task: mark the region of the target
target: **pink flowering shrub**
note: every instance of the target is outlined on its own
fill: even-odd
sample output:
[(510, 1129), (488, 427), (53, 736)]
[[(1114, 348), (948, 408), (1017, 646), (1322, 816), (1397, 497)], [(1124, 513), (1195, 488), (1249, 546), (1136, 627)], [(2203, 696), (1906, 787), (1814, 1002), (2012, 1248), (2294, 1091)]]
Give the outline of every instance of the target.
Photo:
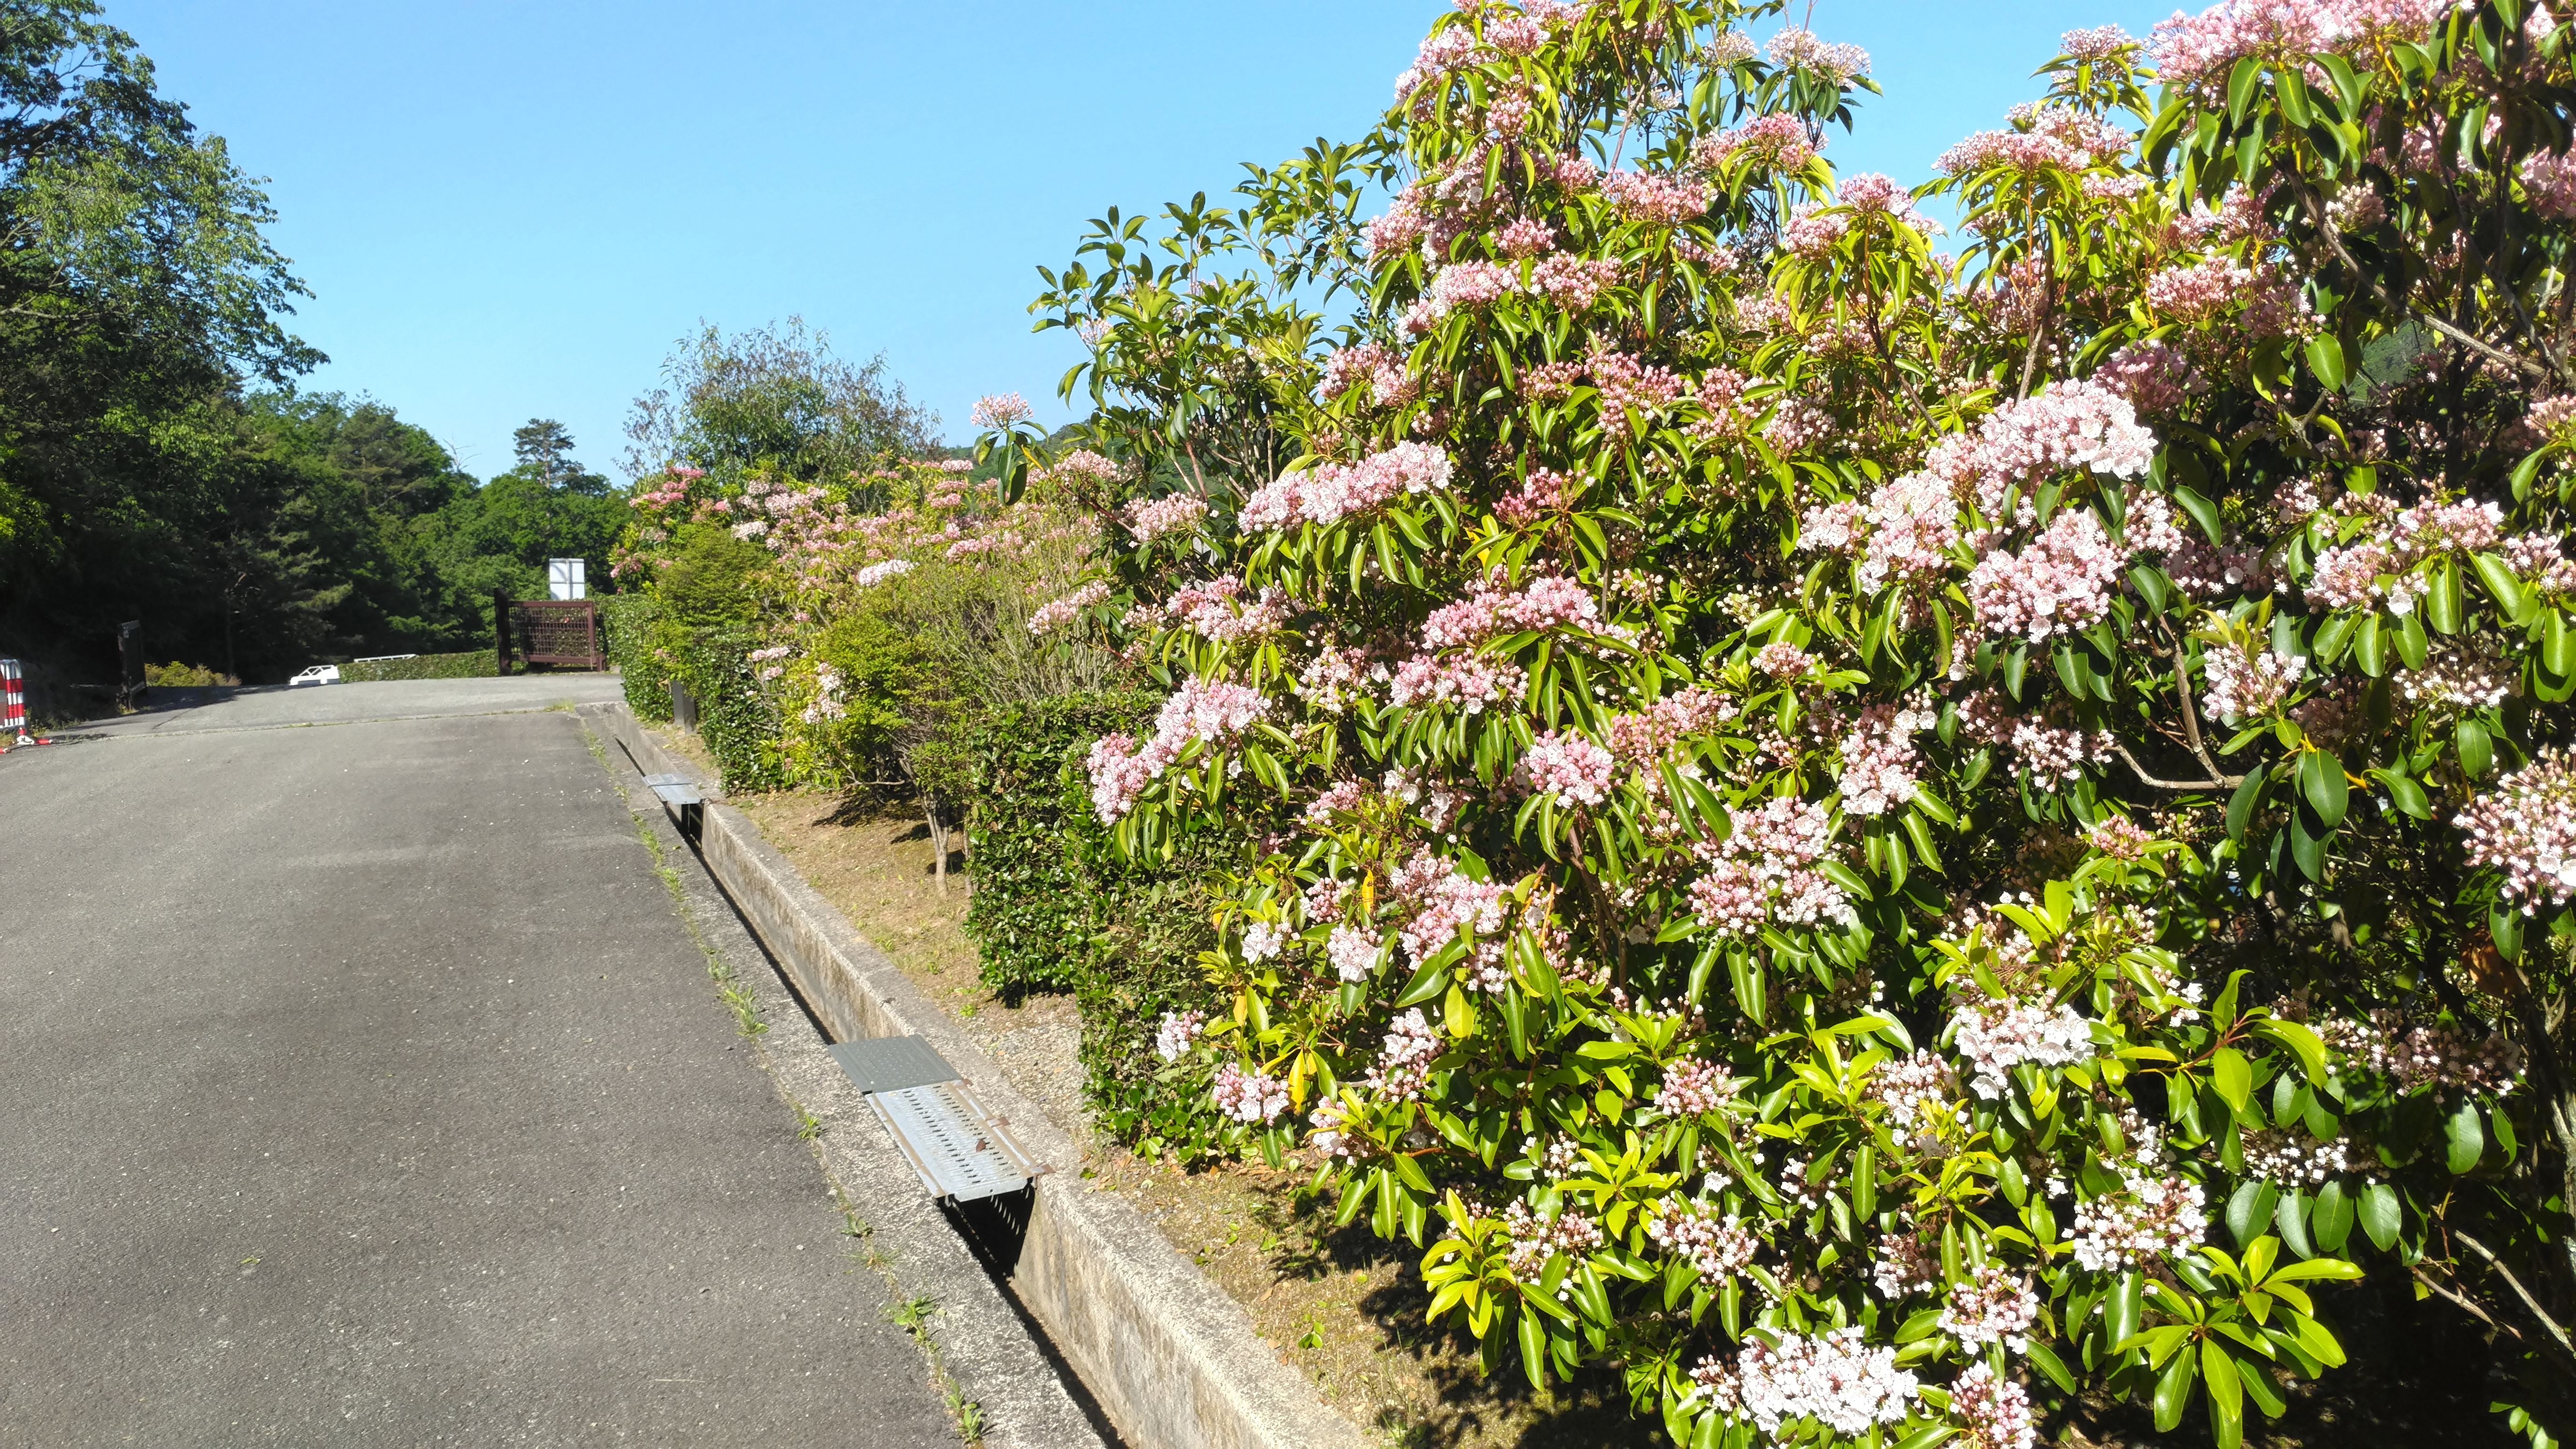
[[(1173, 693), (1151, 737), (1099, 740), (1083, 786), (1120, 851), (1150, 862), (1195, 839), (1236, 841), (1178, 1092), (1239, 1150), (1310, 1167), (1341, 1218), (1418, 1247), (1434, 1320), (1478, 1341), (1487, 1370), (1618, 1383), (1681, 1444), (2024, 1444), (2127, 1402), (2168, 1430), (2195, 1411), (2232, 1447), (2293, 1379), (2334, 1373), (2349, 1279), (2429, 1285), (2416, 1324), (2483, 1344), (2527, 1425), (2576, 1432), (2576, 1367), (2533, 1305), (2576, 1303), (2564, 1185), (2576, 1127), (2566, 1008), (2576, 909), (2566, 747), (2576, 726), (2574, 406), (2564, 166), (2536, 118), (2576, 83), (2554, 18), (2492, 4), (2231, 0), (2137, 42), (2106, 28), (2071, 32), (2034, 102), (1949, 150), (1924, 194), (1827, 164), (1821, 137), (1866, 94), (1867, 55), (1790, 26), (1755, 44), (1716, 3), (1466, 4), (1438, 20), (1375, 134), (1255, 174), (1233, 215), (1173, 208), (1162, 263), (1098, 229), (1040, 305), (1093, 346), (1091, 445), (1207, 504), (1167, 530), (1127, 508), (1108, 568), (1133, 602), (1123, 646)], [(1951, 253), (1919, 203), (1937, 192), (1961, 218)]]

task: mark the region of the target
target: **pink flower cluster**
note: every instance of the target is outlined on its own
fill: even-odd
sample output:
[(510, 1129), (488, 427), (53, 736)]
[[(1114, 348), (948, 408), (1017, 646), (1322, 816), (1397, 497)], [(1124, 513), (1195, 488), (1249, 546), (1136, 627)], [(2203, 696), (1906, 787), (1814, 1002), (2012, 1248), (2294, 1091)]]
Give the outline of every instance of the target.
[(1485, 940), (1504, 929), (1503, 886), (1473, 879), (1427, 849), (1400, 867), (1390, 885), (1395, 895), (1414, 911), (1398, 934), (1408, 959), (1418, 966), (1463, 934), (1488, 949), (1477, 952), (1478, 976), (1469, 983), (1488, 990), (1499, 989), (1503, 979), (1498, 943)]
[(1700, 166), (1713, 170), (1732, 162), (1741, 161), (1759, 172), (1801, 172), (1817, 153), (1819, 146), (1811, 137), (1804, 119), (1790, 112), (1773, 112), (1757, 118), (1743, 127), (1706, 136), (1695, 144), (1692, 157)]
[(1517, 591), (1504, 591), (1482, 584), (1468, 598), (1440, 607), (1425, 619), (1420, 635), (1424, 649), (1472, 647), (1502, 634), (1565, 627), (1589, 633), (1605, 633), (1596, 601), (1578, 582), (1562, 576), (1542, 574)]
[(2160, 315), (2185, 324), (2206, 325), (2234, 314), (2236, 328), (2248, 339), (2290, 335), (2304, 328), (2309, 308), (2304, 296), (2286, 280), (2272, 271), (2250, 269), (2226, 257), (2214, 257), (2196, 263), (2168, 268), (2150, 277), (2145, 288), (2147, 303)]
[(2032, 397), (2003, 406), (1983, 419), (1974, 433), (1945, 437), (1927, 456), (1925, 469), (1974, 500), (1986, 518), (1997, 519), (2007, 489), (2078, 468), (2129, 479), (2144, 475), (2158, 446), (2154, 434), (2137, 422), (2135, 408), (2121, 393), (2090, 380), (2054, 383)]
[(2469, 8), (2457, 0), (2224, 0), (2195, 16), (2176, 15), (2154, 27), (2147, 42), (2147, 56), (2164, 82), (2184, 89), (2223, 81), (2239, 60), (2251, 56), (2304, 67), (2312, 54), (2356, 52), (2374, 43), (2422, 41), (2452, 12)]
[(2018, 554), (1998, 550), (1981, 558), (1970, 574), (1967, 591), (1980, 628), (1989, 634), (2019, 635), (2035, 643), (2060, 633), (2078, 632), (2101, 619), (2109, 611), (2112, 590), (2126, 557), (2088, 508), (2072, 507), (2060, 513), (2028, 547)]
[(2109, 761), (2113, 736), (2107, 731), (2088, 732), (2056, 726), (2021, 712), (1997, 690), (1981, 689), (1959, 700), (1956, 709), (1961, 732), (1972, 741), (2012, 749), (2039, 788), (2054, 793), (2059, 784), (2079, 778), (2087, 765), (2099, 765)]
[(1347, 925), (1335, 925), (1328, 938), (1326, 956), (1344, 982), (1366, 981), (1374, 971), (1383, 954), (1383, 942), (1376, 934)]
[(1868, 1079), (1867, 1095), (1884, 1104), (1899, 1137), (1929, 1138), (1937, 1127), (1956, 1119), (1949, 1105), (1957, 1089), (1956, 1075), (1947, 1060), (1932, 1051), (1918, 1051), (1884, 1064)]
[(2245, 718), (2267, 715), (2277, 710), (2306, 672), (2306, 660), (2274, 650), (2255, 650), (2228, 643), (2210, 647), (2203, 655), (2205, 685), (2201, 706), (2207, 717), (2232, 727)]
[(1531, 287), (1571, 312), (1581, 312), (1589, 308), (1601, 293), (1618, 282), (1621, 268), (1615, 259), (1578, 257), (1567, 253), (1542, 257), (1531, 268)]
[(1221, 1114), (1246, 1125), (1274, 1122), (1289, 1106), (1287, 1087), (1284, 1082), (1262, 1071), (1247, 1073), (1230, 1061), (1219, 1069), (1211, 1089), (1211, 1101)]
[(1095, 742), (1085, 759), (1096, 813), (1104, 823), (1113, 823), (1127, 813), (1146, 787), (1169, 767), (1191, 742), (1212, 743), (1237, 735), (1267, 714), (1271, 703), (1255, 690), (1235, 683), (1191, 678), (1168, 699), (1158, 714), (1156, 734), (1139, 750), (1130, 736), (1113, 733)]
[(2016, 108), (2016, 129), (1978, 132), (1953, 145), (1935, 161), (1936, 169), (1950, 176), (1967, 175), (2001, 167), (2032, 173), (2046, 166), (2073, 171), (2104, 164), (2123, 154), (2130, 142), (2129, 133), (2092, 115), (2064, 106)]
[(1207, 512), (1206, 505), (1196, 497), (1182, 493), (1173, 493), (1158, 499), (1132, 499), (1124, 509), (1125, 521), (1138, 546), (1143, 546), (1164, 535), (1193, 528)]
[(896, 558), (865, 566), (856, 572), (853, 580), (856, 586), (864, 590), (888, 579), (898, 577), (913, 570), (915, 565), (910, 559)]
[(1984, 1361), (1971, 1364), (1950, 1384), (1951, 1412), (1967, 1432), (1959, 1442), (1961, 1449), (2034, 1449), (2038, 1442), (2037, 1421), (2027, 1391), (2018, 1383), (1999, 1375)]
[(1409, 1102), (1417, 1099), (1428, 1084), (1429, 1064), (1440, 1055), (1444, 1047), (1419, 1008), (1413, 1008), (1394, 1019), (1384, 1037), (1379, 1057), (1363, 1079), (1367, 1091), (1388, 1102)]
[(1870, 595), (1892, 585), (1907, 585), (1939, 578), (1952, 566), (1951, 551), (1961, 539), (1957, 499), (1950, 484), (1926, 472), (1902, 475), (1879, 486), (1867, 500), (1850, 500), (1810, 509), (1801, 522), (1801, 550), (1860, 553), (1860, 561), (1854, 575), (1855, 588)]
[(1166, 1062), (1176, 1061), (1191, 1050), (1204, 1028), (1206, 1014), (1196, 1009), (1179, 1013), (1165, 1013), (1157, 1033), (1156, 1042), (1157, 1055)]
[(1582, 485), (1574, 479), (1552, 469), (1540, 467), (1533, 469), (1516, 490), (1497, 499), (1494, 508), (1496, 516), (1508, 526), (1527, 527), (1568, 507), (1581, 495)]
[[(1551, 1218), (1532, 1211), (1518, 1199), (1507, 1205), (1503, 1217), (1504, 1230), (1514, 1244), (1505, 1257), (1507, 1270), (1516, 1279), (1527, 1284), (1539, 1281), (1550, 1259), (1561, 1253), (1579, 1260), (1603, 1243), (1602, 1231), (1592, 1218), (1567, 1206)], [(1561, 1297), (1571, 1290), (1560, 1290)]]
[(1027, 627), (1032, 634), (1043, 635), (1073, 620), (1085, 610), (1106, 600), (1110, 586), (1104, 581), (1094, 580), (1042, 606), (1031, 614)]
[(2576, 155), (2543, 150), (2535, 152), (2522, 162), (2519, 171), (2526, 201), (2541, 216), (2553, 219), (2565, 219), (2576, 215)]
[(1867, 51), (1855, 45), (1825, 42), (1804, 28), (1786, 27), (1774, 34), (1765, 47), (1767, 56), (1774, 65), (1785, 68), (1812, 71), (1840, 83), (1869, 72), (1870, 60)]
[(2310, 601), (2334, 608), (2366, 607), (2384, 596), (2389, 611), (2401, 615), (2410, 612), (2421, 589), (2405, 578), (2382, 585), (2381, 577), (2406, 574), (2424, 562), (2456, 552), (2473, 551), (2494, 546), (2502, 536), (2502, 514), (2498, 504), (2463, 501), (2448, 503), (2428, 499), (2392, 516), (2383, 530), (2367, 530), (2350, 542), (2320, 552), (2305, 593)]
[(1693, 685), (1671, 696), (1652, 701), (1638, 711), (1613, 716), (1606, 727), (1606, 742), (1613, 753), (1623, 760), (1648, 769), (1660, 763), (1684, 736), (1704, 732), (1736, 715), (1736, 706), (1713, 691)]
[(1238, 520), (1246, 530), (1280, 530), (1307, 521), (1322, 527), (1381, 506), (1400, 496), (1447, 489), (1453, 476), (1450, 455), (1434, 445), (1406, 442), (1372, 455), (1355, 465), (1323, 463), (1306, 472), (1285, 474), (1254, 492), (1242, 505)]
[(2170, 415), (2192, 394), (2205, 387), (2205, 381), (2183, 351), (2160, 339), (2151, 339), (2118, 348), (2095, 372), (2091, 380), (2126, 397), (2139, 416)]
[(1400, 406), (1418, 395), (1418, 384), (1408, 375), (1406, 357), (1383, 344), (1372, 342), (1330, 353), (1323, 362), (1321, 392), (1327, 397), (1338, 397), (1365, 382), (1369, 386), (1373, 403), (1383, 407)]
[(1446, 657), (1426, 654), (1407, 659), (1397, 666), (1389, 685), (1389, 702), (1399, 708), (1421, 705), (1462, 706), (1470, 715), (1520, 698), (1526, 687), (1526, 674), (1515, 664), (1470, 655)]
[(1711, 198), (1711, 187), (1696, 177), (1639, 171), (1619, 171), (1604, 175), (1599, 184), (1600, 193), (1627, 219), (1663, 226), (1671, 226), (1707, 212)]
[(1656, 1110), (1673, 1117), (1693, 1116), (1718, 1110), (1740, 1085), (1733, 1080), (1731, 1070), (1723, 1064), (1696, 1057), (1683, 1057), (1666, 1065), (1655, 1099)]
[(1706, 1208), (1680, 1199), (1668, 1199), (1646, 1222), (1647, 1237), (1667, 1254), (1688, 1261), (1698, 1272), (1704, 1285), (1714, 1288), (1719, 1279), (1739, 1273), (1750, 1264), (1760, 1241), (1733, 1216), (1721, 1218)]
[(1814, 1419), (1846, 1435), (1861, 1435), (1875, 1426), (1902, 1423), (1919, 1384), (1914, 1374), (1895, 1367), (1895, 1349), (1866, 1345), (1858, 1327), (1843, 1327), (1814, 1337), (1784, 1332), (1776, 1348), (1757, 1337), (1745, 1345), (1736, 1362), (1737, 1394), (1743, 1410), (1768, 1436), (1789, 1420)]
[(2099, 61), (2115, 55), (2124, 47), (2135, 43), (2117, 23), (2092, 28), (2069, 31), (2061, 34), (2060, 52), (2069, 58), (2081, 61)]
[(1552, 795), (1560, 809), (1601, 804), (1614, 784), (1616, 761), (1610, 752), (1579, 733), (1552, 731), (1539, 737), (1523, 755), (1516, 770), (1517, 781), (1530, 793)]
[(1829, 852), (1834, 832), (1832, 816), (1821, 806), (1793, 797), (1774, 797), (1758, 809), (1732, 811), (1733, 830), (1727, 840), (1700, 848), (1710, 868), (1689, 887), (1696, 918), (1720, 935), (1751, 936), (1769, 921), (1806, 925), (1844, 917), (1851, 910), (1843, 890), (1815, 867)]
[(1034, 416), (1034, 410), (1019, 393), (998, 394), (981, 397), (970, 412), (970, 424), (979, 430), (990, 431), (1004, 429), (1029, 420)]
[(1846, 813), (1870, 817), (1887, 814), (1914, 799), (1918, 792), (1920, 758), (1913, 743), (1913, 736), (1934, 726), (1938, 715), (1924, 704), (1880, 703), (1865, 707), (1840, 745), (1842, 768), (1837, 781)]
[(2473, 865), (2503, 872), (2502, 896), (2530, 916), (2542, 905), (2557, 906), (2576, 898), (2576, 759), (2554, 748), (2542, 750), (2530, 764), (2507, 776), (2455, 818), (2453, 825), (2465, 833), (2468, 856)]

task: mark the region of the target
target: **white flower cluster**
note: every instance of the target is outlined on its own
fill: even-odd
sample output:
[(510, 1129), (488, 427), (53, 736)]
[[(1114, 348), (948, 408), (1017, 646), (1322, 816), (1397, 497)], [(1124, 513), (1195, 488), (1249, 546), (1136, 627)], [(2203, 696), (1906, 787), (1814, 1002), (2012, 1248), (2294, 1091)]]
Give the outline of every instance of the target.
[(2092, 1272), (2118, 1271), (2189, 1247), (2204, 1240), (2208, 1225), (2202, 1187), (2186, 1179), (2133, 1170), (2125, 1172), (2123, 1190), (2076, 1204), (2072, 1255), (2080, 1266)]
[(1732, 1214), (1722, 1218), (1697, 1203), (1676, 1199), (1667, 1201), (1646, 1225), (1649, 1238), (1667, 1253), (1688, 1260), (1708, 1282), (1742, 1271), (1751, 1261), (1759, 1242)]
[(1976, 1068), (1971, 1085), (1978, 1096), (1991, 1100), (1999, 1099), (2009, 1087), (2011, 1068), (2023, 1063), (2051, 1066), (2073, 1065), (2090, 1058), (2089, 1024), (2070, 1007), (2007, 1002), (1986, 998), (1960, 1003), (1953, 1019), (1954, 1045)]
[(2349, 1144), (2341, 1140), (2318, 1142), (2301, 1134), (2279, 1129), (2264, 1129), (2245, 1135), (2242, 1148), (2245, 1175), (2289, 1188), (2321, 1186), (2328, 1178), (2363, 1166), (2352, 1154)]
[[(1568, 1208), (1552, 1219), (1539, 1216), (1519, 1200), (1508, 1204), (1503, 1215), (1504, 1232), (1513, 1241), (1506, 1257), (1507, 1269), (1513, 1278), (1524, 1283), (1536, 1283), (1542, 1276), (1549, 1258), (1560, 1252), (1579, 1259), (1601, 1245), (1604, 1239), (1597, 1224), (1590, 1217)], [(1569, 1281), (1559, 1292), (1560, 1299), (1570, 1298), (1573, 1285)]]
[(1776, 1349), (1756, 1339), (1744, 1347), (1736, 1365), (1737, 1393), (1743, 1411), (1768, 1434), (1790, 1419), (1812, 1418), (1850, 1436), (1866, 1432), (1872, 1425), (1902, 1423), (1918, 1387), (1916, 1375), (1895, 1368), (1895, 1349), (1866, 1345), (1857, 1327), (1843, 1327), (1815, 1337), (1786, 1333)]
[(2028, 1282), (1991, 1263), (1975, 1272), (1971, 1279), (1953, 1284), (1939, 1319), (1939, 1327), (1972, 1348), (1999, 1342), (2016, 1352), (2026, 1351), (2028, 1331), (2036, 1324), (2039, 1303)]
[(1890, 1121), (1900, 1137), (1912, 1137), (1919, 1147), (1937, 1140), (1937, 1128), (1957, 1120), (1951, 1101), (1957, 1089), (1956, 1075), (1946, 1060), (1931, 1051), (1918, 1051), (1882, 1065), (1871, 1077), (1865, 1091), (1887, 1107)]
[(1881, 1238), (1879, 1255), (1873, 1265), (1873, 1282), (1881, 1297), (1892, 1303), (1913, 1295), (1930, 1291), (1940, 1285), (1940, 1266), (1937, 1253), (1909, 1228)]

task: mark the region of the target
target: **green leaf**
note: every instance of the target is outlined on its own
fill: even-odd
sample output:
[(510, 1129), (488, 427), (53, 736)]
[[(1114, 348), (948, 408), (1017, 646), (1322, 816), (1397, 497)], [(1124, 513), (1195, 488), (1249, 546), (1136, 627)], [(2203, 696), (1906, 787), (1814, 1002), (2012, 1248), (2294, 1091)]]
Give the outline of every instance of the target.
[(2453, 1175), (2465, 1174), (2476, 1167), (2484, 1154), (2485, 1139), (2479, 1107), (2474, 1097), (2466, 1097), (2445, 1123), (2445, 1135), (2448, 1143), (2447, 1164)]
[(2176, 1354), (2159, 1377), (2153, 1395), (2154, 1422), (2159, 1432), (2170, 1432), (2177, 1427), (2187, 1404), (2197, 1369), (2196, 1355), (2187, 1352)]
[(2247, 56), (2237, 62), (2228, 81), (2226, 120), (2232, 126), (2242, 124), (2255, 96), (2259, 90), (2264, 68), (2262, 60), (2254, 56)]
[(2267, 784), (2267, 771), (2259, 767), (2250, 771), (2234, 792), (2226, 816), (2227, 831), (2230, 840), (2240, 845)]
[(2076, 1389), (2075, 1377), (2055, 1352), (2042, 1342), (2032, 1338), (2027, 1344), (2025, 1352), (2030, 1361), (2064, 1392), (2073, 1393)]
[(2357, 1216), (2368, 1237), (2382, 1251), (2389, 1251), (2396, 1244), (2402, 1225), (2401, 1205), (2396, 1189), (2388, 1183), (2372, 1183), (2364, 1188), (2357, 1203)]
[(2242, 1437), (2242, 1387), (2231, 1355), (2214, 1337), (2201, 1342), (2202, 1373), (2207, 1391), (2211, 1423), (2220, 1449), (2239, 1449)]
[(2310, 1220), (2310, 1233), (2315, 1245), (2327, 1254), (2340, 1252), (2348, 1238), (2355, 1219), (2354, 1206), (2339, 1178), (2324, 1183), (2317, 1193)]
[(2221, 545), (2224, 537), (2216, 504), (2189, 487), (2175, 487), (2171, 499), (2186, 512), (2200, 528), (2209, 543), (2213, 546)]
[(2302, 791), (2323, 828), (2331, 829), (2342, 823), (2348, 808), (2347, 779), (2340, 760), (2332, 754), (2321, 750), (2307, 750), (2301, 754), (2299, 762), (2299, 780)]
[(2484, 777), (2492, 763), (2493, 753), (2491, 738), (2483, 723), (2475, 719), (2464, 718), (2456, 725), (2455, 738), (2458, 755), (2463, 771), (2472, 778)]
[[(1955, 1436), (1957, 1429), (1953, 1425), (1935, 1423), (1919, 1428), (1896, 1444), (1893, 1449), (1928, 1449), (1932, 1446), (1940, 1444)], [(1711, 1415), (1712, 1422), (1723, 1422), (1717, 1416)]]
[(2310, 369), (2329, 391), (2340, 391), (2346, 386), (2347, 376), (2345, 359), (2339, 342), (2332, 334), (2321, 332), (2309, 341), (2305, 350)]
[(2407, 776), (2388, 769), (2373, 769), (2369, 775), (2388, 791), (2391, 806), (2403, 814), (2419, 820), (2430, 818), (2430, 804), (2421, 786)]
[(2220, 1096), (2239, 1113), (2245, 1110), (2252, 1084), (2251, 1068), (2246, 1058), (2233, 1047), (2221, 1047), (2216, 1051), (2212, 1066), (2213, 1083)]
[(2381, 615), (2374, 613), (2364, 618), (2353, 644), (2353, 656), (2365, 675), (2375, 678), (2385, 675), (2386, 665)]

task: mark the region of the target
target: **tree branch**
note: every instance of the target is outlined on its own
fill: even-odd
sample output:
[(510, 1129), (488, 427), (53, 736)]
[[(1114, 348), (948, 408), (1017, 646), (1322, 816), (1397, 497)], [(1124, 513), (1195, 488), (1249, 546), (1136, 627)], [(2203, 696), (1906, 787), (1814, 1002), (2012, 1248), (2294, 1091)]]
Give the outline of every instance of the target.
[(2122, 761), (2127, 764), (2141, 782), (2152, 788), (2174, 792), (2183, 792), (2225, 789), (2242, 783), (2244, 777), (2219, 775), (2215, 778), (2196, 781), (2169, 781), (2155, 776), (2137, 761), (2125, 745), (2114, 737), (2112, 748)]
[(2510, 1287), (2528, 1311), (2556, 1342), (2562, 1354), (2571, 1359), (2576, 1359), (2576, 1343), (2572, 1343), (2568, 1331), (2557, 1323), (2524, 1286), (2503, 1261), (2477, 1240), (2464, 1232), (2454, 1229), (2448, 1235), (2455, 1241), (2466, 1247), (2481, 1260)]

